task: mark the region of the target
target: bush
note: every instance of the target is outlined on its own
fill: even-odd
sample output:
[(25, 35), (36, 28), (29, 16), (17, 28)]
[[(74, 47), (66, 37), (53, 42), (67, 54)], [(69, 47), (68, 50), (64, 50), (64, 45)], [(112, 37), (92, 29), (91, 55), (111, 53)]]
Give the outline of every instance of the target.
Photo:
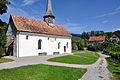
[(87, 47), (87, 50), (94, 51), (96, 51), (96, 48), (94, 46), (90, 45)]
[(120, 62), (120, 52), (116, 52), (108, 51), (105, 50), (104, 53), (110, 55), (111, 57), (112, 58), (116, 61)]
[[(110, 42), (105, 42), (103, 43), (97, 43), (93, 45), (89, 45), (88, 48), (88, 50), (95, 51), (103, 51), (103, 50), (111, 47), (112, 46), (115, 46), (119, 44), (114, 43), (115, 44), (113, 45), (114, 44)], [(113, 49), (116, 50), (116, 47)], [(119, 47), (119, 49), (120, 49), (120, 48)]]
[(88, 46), (88, 50), (93, 51), (102, 51), (104, 48), (100, 45), (102, 44), (96, 44), (94, 45), (90, 45)]
[(76, 42), (76, 44), (78, 48), (78, 50), (84, 50), (84, 43), (82, 42)]
[(110, 55), (112, 59), (113, 58), (115, 60), (116, 60), (120, 62), (120, 44), (118, 43), (112, 43), (108, 46), (110, 47), (107, 47), (104, 51), (104, 53)]
[(72, 46), (72, 50), (78, 50), (78, 48), (75, 42), (74, 44), (73, 42)]
[(84, 43), (84, 47), (88, 47), (88, 42), (86, 40)]
[(84, 50), (84, 47), (88, 46), (87, 45), (87, 41), (84, 41), (86, 40), (79, 38), (81, 37), (77, 37), (73, 36), (72, 39), (72, 49), (75, 50)]
[(105, 42), (101, 44), (101, 47), (105, 49), (110, 46), (110, 42)]

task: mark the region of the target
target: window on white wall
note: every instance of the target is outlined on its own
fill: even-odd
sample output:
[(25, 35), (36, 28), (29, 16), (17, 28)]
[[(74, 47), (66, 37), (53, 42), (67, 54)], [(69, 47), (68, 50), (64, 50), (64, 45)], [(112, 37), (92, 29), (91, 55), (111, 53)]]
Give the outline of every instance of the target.
[(69, 45), (68, 41), (66, 45), (67, 47), (67, 49)]
[(58, 49), (60, 49), (60, 41), (58, 44)]
[(26, 39), (27, 41), (29, 36), (27, 35), (26, 35)]
[(41, 49), (42, 44), (42, 40), (40, 40), (42, 39), (38, 40), (38, 49)]

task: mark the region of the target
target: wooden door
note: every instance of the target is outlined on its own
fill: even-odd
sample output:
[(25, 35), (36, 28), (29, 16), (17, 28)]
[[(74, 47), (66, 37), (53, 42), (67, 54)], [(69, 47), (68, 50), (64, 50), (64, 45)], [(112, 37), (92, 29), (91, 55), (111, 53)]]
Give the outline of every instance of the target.
[(66, 52), (66, 46), (64, 46), (64, 52)]

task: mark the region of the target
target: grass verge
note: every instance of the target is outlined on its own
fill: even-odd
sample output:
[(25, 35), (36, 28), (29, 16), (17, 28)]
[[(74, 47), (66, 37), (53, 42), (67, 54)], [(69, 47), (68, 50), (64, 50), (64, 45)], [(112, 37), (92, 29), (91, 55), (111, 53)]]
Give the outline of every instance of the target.
[(74, 68), (62, 67), (56, 66), (46, 65), (41, 64), (37, 65), (33, 65), (21, 67), (10, 69), (8, 69), (0, 70), (0, 80), (77, 80), (83, 76), (83, 75), (86, 71), (86, 69)]
[(95, 62), (96, 62), (99, 57), (100, 56), (96, 53), (91, 51), (74, 51), (75, 54), (74, 55), (70, 55), (53, 58), (47, 60), (49, 61), (58, 62), (72, 64), (91, 64)]
[(108, 66), (109, 71), (113, 74), (113, 76), (114, 80), (120, 80), (120, 63), (119, 63), (111, 58), (107, 58)]
[(6, 58), (0, 58), (0, 63), (2, 63), (14, 61), (14, 60)]

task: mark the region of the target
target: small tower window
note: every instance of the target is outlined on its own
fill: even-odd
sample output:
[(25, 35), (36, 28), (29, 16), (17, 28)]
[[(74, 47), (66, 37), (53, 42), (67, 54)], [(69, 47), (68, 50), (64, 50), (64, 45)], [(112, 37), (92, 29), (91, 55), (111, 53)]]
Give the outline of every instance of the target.
[(38, 41), (38, 49), (41, 49), (42, 43), (41, 45), (42, 41), (41, 39), (39, 40)]
[(50, 23), (54, 23), (55, 16), (54, 16), (52, 8), (52, 4), (51, 0), (48, 0), (46, 11), (44, 18), (44, 21), (49, 24)]
[(29, 36), (27, 35), (26, 35), (26, 39), (27, 41)]
[(48, 23), (53, 23), (53, 20), (50, 18), (48, 18)]
[(58, 44), (58, 49), (60, 49), (60, 41)]

